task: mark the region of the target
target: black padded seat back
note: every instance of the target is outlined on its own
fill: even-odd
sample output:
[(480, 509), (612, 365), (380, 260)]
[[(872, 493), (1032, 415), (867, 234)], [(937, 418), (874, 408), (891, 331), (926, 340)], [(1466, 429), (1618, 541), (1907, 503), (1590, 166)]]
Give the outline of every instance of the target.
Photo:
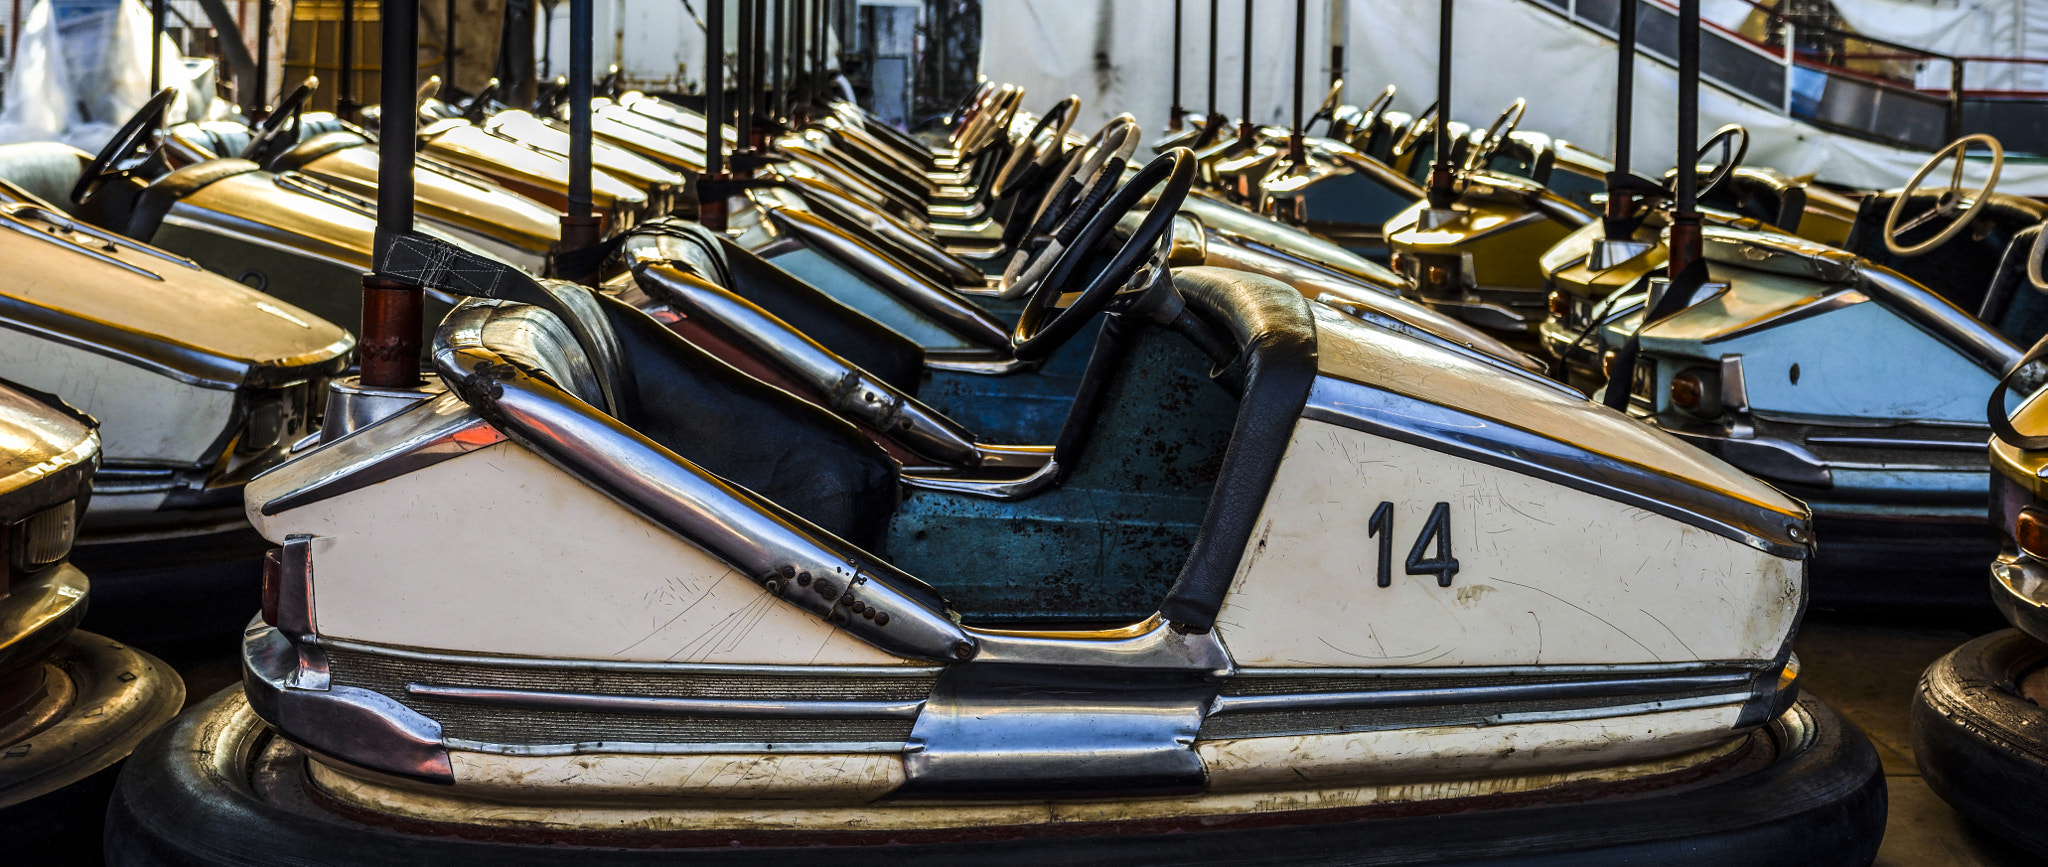
[(222, 179), (261, 170), (257, 163), (237, 158), (225, 158), (199, 163), (174, 170), (149, 183), (137, 197), (134, 209), (122, 233), (142, 242), (149, 242), (172, 207), (179, 201)]
[(1803, 186), (1775, 174), (1753, 169), (1738, 167), (1719, 188), (1699, 200), (1701, 205), (1728, 211), (1766, 223), (1788, 232), (1796, 232), (1803, 216), (1807, 197)]
[(368, 145), (368, 139), (356, 133), (344, 130), (336, 130), (315, 135), (302, 134), (298, 143), (271, 161), (267, 168), (275, 172), (300, 170), (312, 162), (340, 150)]
[[(1892, 191), (1864, 197), (1845, 247), (1850, 252), (1903, 273), (1965, 311), (1980, 311), (2007, 249), (2020, 232), (2048, 218), (2048, 205), (2018, 196), (1995, 193), (1969, 227), (1945, 245), (1921, 256), (1906, 258), (1892, 254), (1883, 241), (1883, 225), (1898, 192)], [(1932, 207), (1938, 194), (1923, 191), (1906, 204), (1902, 223)], [(1906, 234), (1902, 241), (1912, 245), (1935, 235), (1947, 221), (1939, 219)]]
[[(590, 302), (569, 305), (575, 318), (591, 317), (572, 328), (559, 314), (528, 305), (481, 301), (467, 301), (449, 321), (472, 319), (479, 305), (492, 308), (478, 335), (484, 347), (602, 412), (604, 404), (601, 382), (609, 380), (631, 390), (609, 416), (693, 464), (755, 494), (845, 540), (871, 550), (881, 550), (884, 529), (897, 500), (897, 463), (857, 429), (835, 416), (729, 366), (681, 338), (647, 315), (615, 299), (567, 283), (548, 287), (558, 300), (567, 292), (582, 292)], [(617, 354), (588, 348), (576, 332), (600, 335), (617, 346)], [(449, 336), (445, 326), (437, 344)]]
[(92, 156), (76, 148), (56, 142), (30, 142), (0, 145), (0, 179), (13, 188), (47, 204), (70, 213), (73, 207), (69, 197), (85, 166), (91, 162)]
[[(1238, 395), (1239, 409), (1194, 547), (1159, 611), (1171, 622), (1203, 632), (1211, 628), (1239, 564), (1317, 375), (1316, 332), (1308, 302), (1298, 291), (1272, 278), (1222, 268), (1198, 267), (1175, 270), (1174, 283), (1192, 313), (1239, 348), (1236, 358), (1210, 375)], [(1062, 448), (1069, 442), (1069, 432), (1062, 432)]]
[(1982, 306), (1974, 312), (1979, 318), (2019, 346), (2031, 346), (2048, 333), (2048, 293), (2034, 286), (2027, 276), (2027, 261), (2044, 228), (2038, 224), (2016, 234), (2001, 259)]
[(350, 125), (331, 112), (306, 112), (300, 116), (299, 139), (303, 141), (318, 136), (336, 132), (352, 132)]

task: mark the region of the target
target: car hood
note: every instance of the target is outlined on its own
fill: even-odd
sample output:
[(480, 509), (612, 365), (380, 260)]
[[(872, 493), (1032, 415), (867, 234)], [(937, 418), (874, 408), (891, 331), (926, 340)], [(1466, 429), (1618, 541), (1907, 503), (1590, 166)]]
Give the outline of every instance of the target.
[(347, 330), (281, 300), (200, 268), (190, 260), (78, 223), (34, 204), (0, 205), (0, 253), (8, 279), (0, 294), (0, 313), (14, 327), (90, 347), (182, 379), (227, 387), (294, 378), (307, 366), (337, 365), (355, 344)]

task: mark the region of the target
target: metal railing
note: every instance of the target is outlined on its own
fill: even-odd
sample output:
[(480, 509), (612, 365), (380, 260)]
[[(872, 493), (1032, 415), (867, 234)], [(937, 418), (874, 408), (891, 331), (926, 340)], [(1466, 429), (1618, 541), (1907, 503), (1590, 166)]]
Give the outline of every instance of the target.
[[(1752, 104), (1833, 132), (1915, 150), (1934, 150), (1964, 134), (1984, 132), (1995, 136), (2012, 152), (2048, 155), (2048, 91), (1966, 89), (1965, 70), (1992, 64), (2048, 65), (2048, 58), (1945, 55), (1834, 28), (1798, 26), (1781, 12), (1748, 0), (1748, 5), (1764, 14), (1772, 40), (1764, 43), (1715, 22), (1702, 22), (1701, 79)], [(1638, 4), (1638, 51), (1668, 65), (1677, 65), (1677, 9), (1663, 0), (1632, 0)], [(1631, 0), (1531, 0), (1539, 6), (1611, 39), (1617, 38), (1620, 4)], [(1859, 61), (1864, 65), (1907, 64), (1917, 73), (1931, 63), (1947, 63), (1950, 73), (1947, 88), (1920, 88), (1914, 81), (1849, 67)], [(1854, 52), (1801, 50), (1801, 37), (1866, 45), (1879, 50)]]

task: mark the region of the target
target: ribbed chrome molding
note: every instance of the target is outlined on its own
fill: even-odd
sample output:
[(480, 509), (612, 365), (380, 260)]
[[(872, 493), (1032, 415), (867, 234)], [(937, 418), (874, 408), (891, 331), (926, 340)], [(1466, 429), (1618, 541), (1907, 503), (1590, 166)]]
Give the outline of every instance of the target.
[(863, 719), (870, 718), (915, 719), (924, 706), (924, 699), (893, 702), (843, 700), (755, 700), (720, 698), (695, 698), (625, 695), (419, 683), (411, 683), (405, 688), (408, 695), (462, 703), (512, 708), (572, 710), (601, 713), (649, 714), (732, 719)]
[(1659, 514), (1743, 543), (1780, 557), (1803, 559), (1810, 553), (1796, 519), (1703, 490), (1699, 487), (1559, 441), (1464, 412), (1369, 386), (1323, 376), (1316, 379), (1302, 417), (1332, 423), (1511, 470)]
[(931, 678), (946, 667), (941, 665), (857, 666), (652, 662), (643, 661), (545, 658), (454, 653), (358, 642), (325, 636), (320, 643), (328, 648), (416, 662), (501, 668), (515, 670), (582, 671), (679, 675), (812, 677), (817, 678), (842, 677), (850, 679), (898, 678)]
[(507, 744), (445, 736), (441, 742), (449, 749), (497, 755), (548, 757), (575, 755), (632, 755), (831, 754), (900, 754), (907, 746), (903, 740), (866, 741), (747, 742), (737, 741), (705, 743), (669, 743), (601, 740), (584, 742), (552, 744)]

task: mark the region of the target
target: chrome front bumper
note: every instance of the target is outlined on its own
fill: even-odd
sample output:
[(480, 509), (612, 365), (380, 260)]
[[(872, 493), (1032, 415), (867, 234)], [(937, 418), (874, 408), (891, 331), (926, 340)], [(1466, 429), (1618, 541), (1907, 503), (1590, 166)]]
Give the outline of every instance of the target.
[(1990, 566), (1991, 593), (1994, 603), (2011, 624), (2037, 640), (2048, 642), (2048, 566), (2025, 554), (2001, 554)]

